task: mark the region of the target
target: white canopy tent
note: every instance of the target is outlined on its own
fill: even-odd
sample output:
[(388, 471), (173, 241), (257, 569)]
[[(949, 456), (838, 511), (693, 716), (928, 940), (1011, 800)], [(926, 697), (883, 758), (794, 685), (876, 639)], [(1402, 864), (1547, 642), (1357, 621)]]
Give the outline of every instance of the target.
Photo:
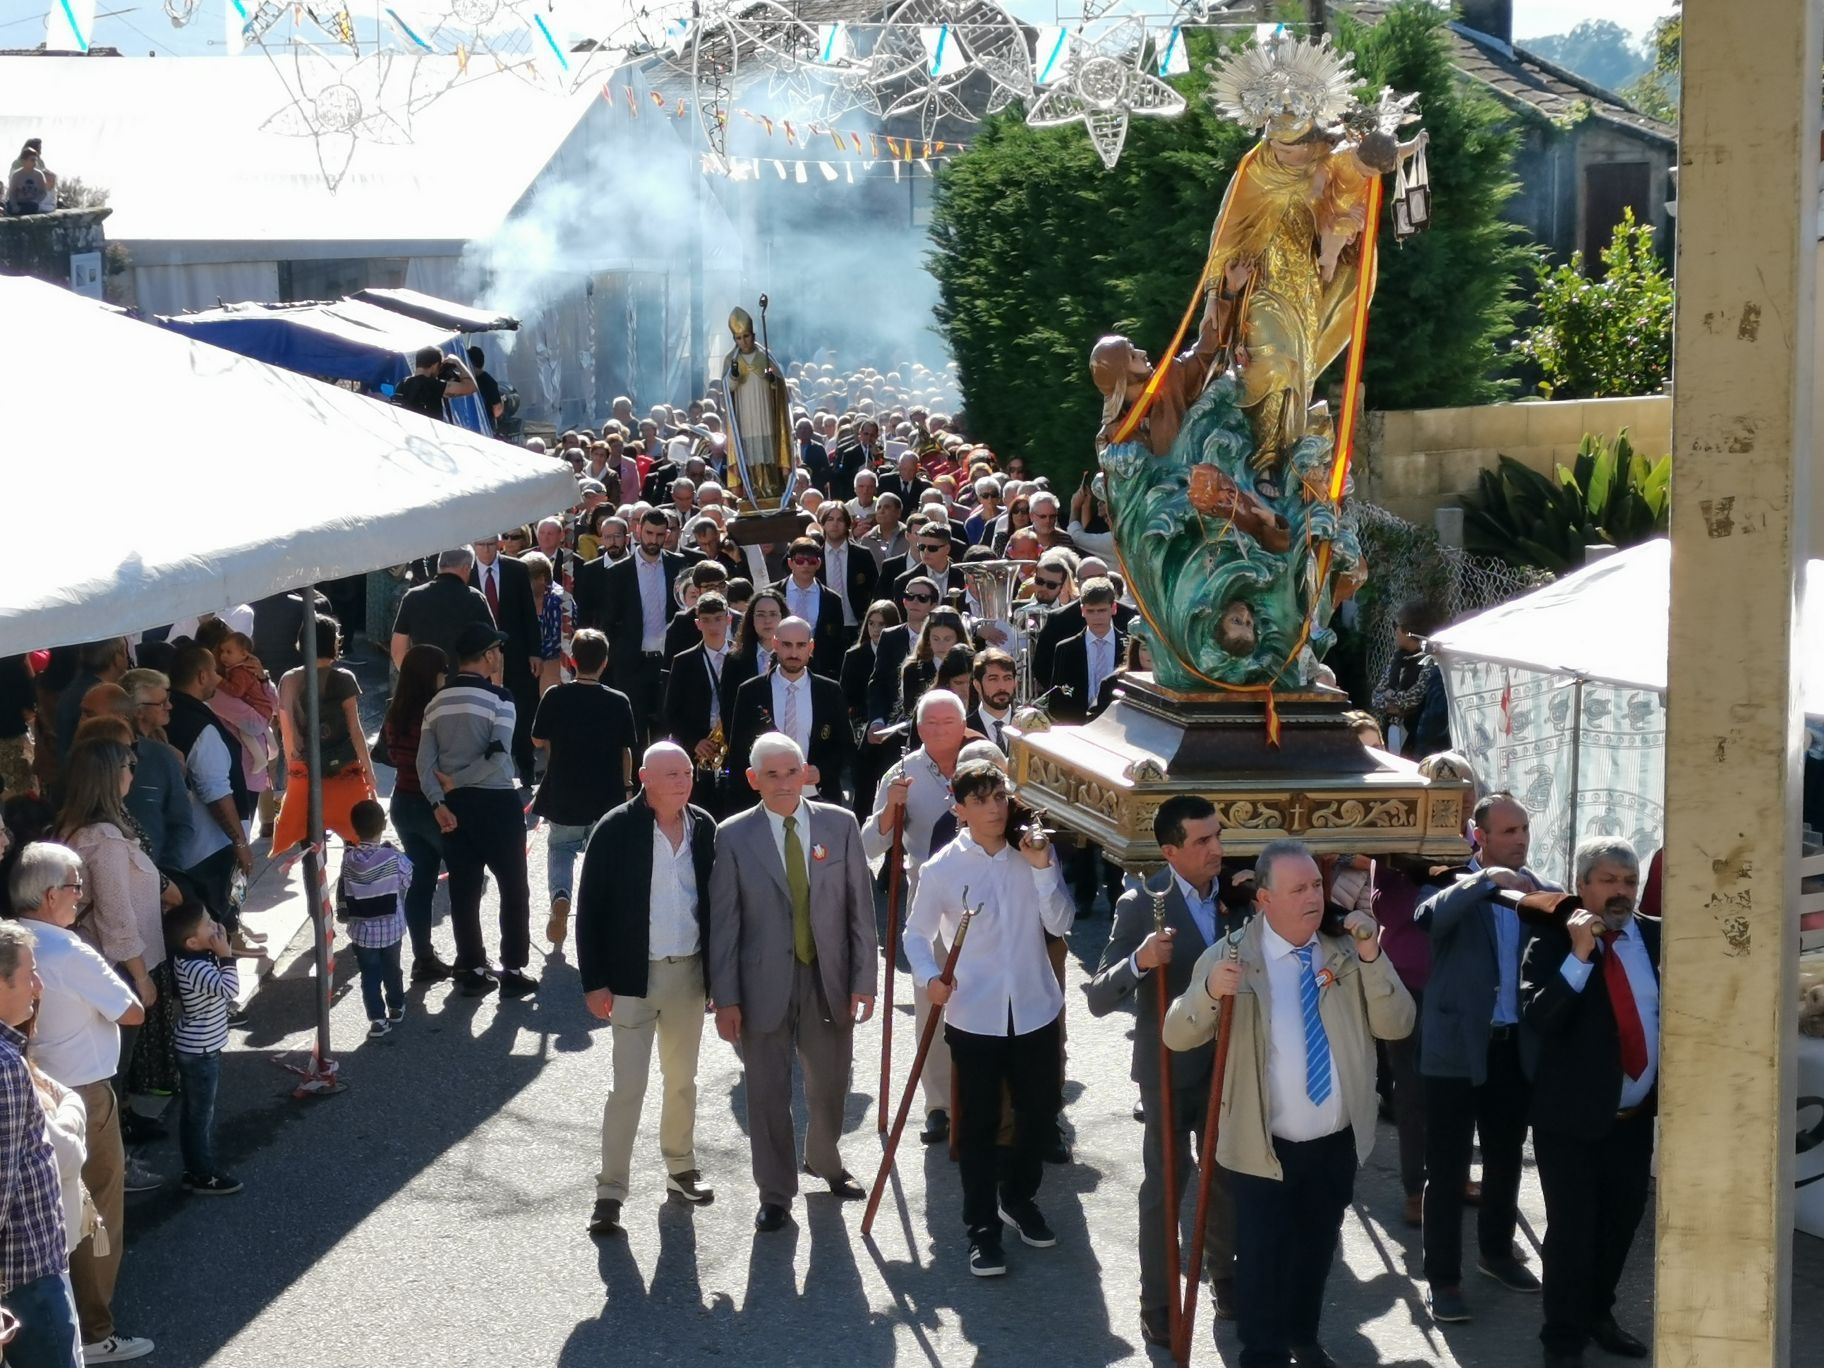
[[(577, 495), (567, 467), (480, 435), (126, 318), (62, 289), (30, 279), (0, 277), (0, 311), (26, 327), (9, 359), (9, 375), (26, 397), (9, 424), (10, 484), (19, 533), (0, 546), (0, 655), (126, 634), (310, 584), (397, 564), (569, 506)], [(61, 522), (84, 529), (76, 550), (43, 534)]]
[[(1525, 801), (1533, 817), (1533, 865), (1553, 877), (1566, 876), (1575, 842), (1593, 835), (1626, 836), (1644, 857), (1662, 845), (1670, 542), (1659, 539), (1620, 551), (1536, 591), (1451, 626), (1431, 639), (1449, 695), (1453, 736), (1485, 787), (1509, 788)], [(1808, 565), (1799, 646), (1806, 713), (1824, 717), (1824, 592), (1824, 560)]]
[[(10, 374), (27, 397), (8, 433), (16, 535), (0, 546), (0, 655), (106, 638), (396, 563), (570, 506), (577, 494), (569, 468), (491, 439), (132, 320), (60, 288), (30, 279), (0, 277), (0, 311), (31, 338), (9, 354)], [(310, 843), (303, 860), (307, 907), (322, 907), (322, 815), (315, 670), (304, 688), (311, 762)], [(338, 1090), (329, 1044), (329, 947), (324, 917), (315, 915), (318, 1027), (313, 1066), (300, 1092)], [(73, 549), (54, 529), (70, 524), (83, 530)]]

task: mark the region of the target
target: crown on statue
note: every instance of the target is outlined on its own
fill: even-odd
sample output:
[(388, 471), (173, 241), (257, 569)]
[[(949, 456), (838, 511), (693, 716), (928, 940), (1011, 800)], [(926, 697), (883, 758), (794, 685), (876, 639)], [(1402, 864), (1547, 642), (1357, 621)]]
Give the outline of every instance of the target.
[(1349, 57), (1333, 48), (1328, 34), (1315, 42), (1281, 31), (1262, 42), (1249, 43), (1207, 70), (1214, 80), (1207, 96), (1221, 113), (1248, 128), (1261, 128), (1288, 119), (1322, 129), (1333, 124), (1355, 104), (1351, 91), (1356, 78)]

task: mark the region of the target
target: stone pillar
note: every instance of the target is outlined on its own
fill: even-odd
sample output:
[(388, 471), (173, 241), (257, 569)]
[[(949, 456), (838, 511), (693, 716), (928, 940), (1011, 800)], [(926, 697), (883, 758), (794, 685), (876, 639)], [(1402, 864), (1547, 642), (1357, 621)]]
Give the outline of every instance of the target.
[(1677, 260), (1671, 610), (1668, 703), (1666, 860), (1655, 1361), (1685, 1368), (1782, 1368), (1789, 1363), (1798, 808), (1803, 720), (1794, 677), (1795, 625), (1807, 540), (1819, 111), (1820, 0), (1685, 0)]

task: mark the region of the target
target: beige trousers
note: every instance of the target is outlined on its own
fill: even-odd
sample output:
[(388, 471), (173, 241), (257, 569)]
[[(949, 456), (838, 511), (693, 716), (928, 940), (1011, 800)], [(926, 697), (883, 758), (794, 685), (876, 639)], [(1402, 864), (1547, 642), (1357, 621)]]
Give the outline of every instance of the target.
[(706, 991), (701, 955), (650, 961), (647, 993), (645, 997), (616, 996), (612, 1013), (612, 1082), (603, 1110), (601, 1142), (602, 1164), (596, 1180), (597, 1199), (627, 1199), (631, 1160), (648, 1082), (653, 1043), (656, 1032), (663, 1091), (660, 1118), (660, 1147), (668, 1175), (695, 1170), (694, 1130), (697, 1095), (696, 1076), (705, 1013)]
[(107, 1339), (114, 1331), (111, 1304), (125, 1247), (124, 1201), (125, 1159), (118, 1105), (110, 1080), (103, 1080), (76, 1088), (87, 1111), (87, 1155), (82, 1170), (83, 1185), (88, 1188), (108, 1235), (109, 1254), (95, 1255), (92, 1238), (85, 1239), (70, 1252), (69, 1270), (83, 1343), (92, 1344)]

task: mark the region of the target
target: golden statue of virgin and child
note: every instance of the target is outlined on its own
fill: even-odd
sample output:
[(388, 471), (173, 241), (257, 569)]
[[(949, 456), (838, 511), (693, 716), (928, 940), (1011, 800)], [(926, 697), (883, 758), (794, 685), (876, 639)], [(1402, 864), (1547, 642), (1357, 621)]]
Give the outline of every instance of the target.
[(1155, 680), (1168, 687), (1199, 692), (1212, 686), (1290, 691), (1307, 687), (1333, 637), (1327, 620), (1367, 577), (1361, 551), (1343, 505), (1348, 473), (1335, 462), (1337, 416), (1312, 394), (1319, 375), (1363, 335), (1377, 266), (1369, 217), (1379, 206), (1378, 182), (1423, 149), (1424, 134), (1403, 145), (1395, 137), (1413, 102), (1383, 91), (1376, 105), (1356, 100), (1349, 60), (1330, 46), (1282, 33), (1233, 53), (1215, 69), (1211, 97), (1224, 113), (1263, 134), (1236, 169), (1215, 222), (1207, 262), (1182, 331), (1197, 321), (1193, 344), (1155, 368), (1145, 352), (1123, 336), (1104, 337), (1092, 351), (1090, 371), (1105, 401), (1098, 441), (1116, 544), (1151, 643)]

